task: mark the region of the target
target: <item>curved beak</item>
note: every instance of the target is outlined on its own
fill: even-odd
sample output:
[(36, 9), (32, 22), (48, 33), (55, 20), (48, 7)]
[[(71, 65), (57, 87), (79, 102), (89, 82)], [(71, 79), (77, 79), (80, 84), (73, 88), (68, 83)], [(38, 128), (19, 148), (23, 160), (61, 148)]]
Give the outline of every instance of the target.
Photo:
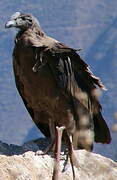
[(16, 27), (15, 26), (16, 24), (14, 20), (10, 20), (6, 22), (5, 27), (6, 28)]

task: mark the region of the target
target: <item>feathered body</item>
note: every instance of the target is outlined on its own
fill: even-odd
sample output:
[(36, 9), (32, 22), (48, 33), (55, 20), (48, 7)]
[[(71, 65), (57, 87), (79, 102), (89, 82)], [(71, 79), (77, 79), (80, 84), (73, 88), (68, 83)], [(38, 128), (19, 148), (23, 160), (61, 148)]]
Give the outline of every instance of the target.
[[(20, 14), (16, 19), (25, 17), (25, 22), (27, 16), (32, 24), (28, 27), (15, 25), (16, 28), (17, 26), (20, 30), (16, 36), (14, 49), (13, 54), (13, 65), (15, 77), (16, 85), (20, 95), (23, 100), (25, 105), (33, 120), (38, 127), (46, 137), (54, 137), (54, 127), (59, 126), (65, 126), (67, 133), (73, 138), (73, 142), (74, 148), (83, 148), (88, 150), (92, 150), (93, 142), (109, 143), (111, 139), (109, 130), (107, 125), (101, 114), (101, 106), (94, 92), (98, 87), (104, 89), (103, 85), (98, 78), (93, 75), (88, 66), (80, 57), (75, 49), (70, 48), (54, 39), (47, 36), (41, 29), (39, 25), (31, 15)], [(7, 23), (6, 27), (13, 27)], [(10, 22), (14, 17), (13, 16)]]

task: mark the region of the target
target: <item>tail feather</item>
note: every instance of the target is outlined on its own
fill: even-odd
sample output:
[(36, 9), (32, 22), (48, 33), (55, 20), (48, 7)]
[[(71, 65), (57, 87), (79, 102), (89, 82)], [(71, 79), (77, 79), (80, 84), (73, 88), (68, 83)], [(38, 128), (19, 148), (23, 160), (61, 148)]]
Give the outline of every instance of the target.
[(94, 114), (93, 118), (94, 122), (94, 126), (95, 138), (94, 137), (95, 141), (96, 142), (97, 142), (109, 144), (111, 141), (111, 137), (109, 129), (103, 117), (102, 116), (101, 112), (97, 113), (99, 114)]

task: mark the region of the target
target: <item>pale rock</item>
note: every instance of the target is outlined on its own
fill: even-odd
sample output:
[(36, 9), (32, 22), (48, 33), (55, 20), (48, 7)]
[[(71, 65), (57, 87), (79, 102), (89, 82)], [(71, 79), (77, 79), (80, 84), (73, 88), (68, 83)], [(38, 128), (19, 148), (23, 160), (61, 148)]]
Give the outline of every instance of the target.
[[(26, 143), (22, 146), (10, 145), (0, 142), (0, 180), (52, 180), (52, 176), (54, 163), (53, 154), (52, 152), (45, 155), (35, 155), (35, 151), (40, 150), (41, 153), (43, 149), (44, 149), (49, 142), (47, 139), (38, 139), (40, 140), (33, 141)], [(76, 180), (117, 180), (117, 163), (110, 159), (94, 153), (88, 152), (84, 150), (79, 150), (75, 151), (77, 159), (79, 166), (78, 168), (74, 167), (76, 176)], [(62, 180), (72, 180), (72, 171), (70, 163), (69, 163), (65, 166), (66, 157), (62, 152), (61, 159), (61, 175), (59, 179)]]

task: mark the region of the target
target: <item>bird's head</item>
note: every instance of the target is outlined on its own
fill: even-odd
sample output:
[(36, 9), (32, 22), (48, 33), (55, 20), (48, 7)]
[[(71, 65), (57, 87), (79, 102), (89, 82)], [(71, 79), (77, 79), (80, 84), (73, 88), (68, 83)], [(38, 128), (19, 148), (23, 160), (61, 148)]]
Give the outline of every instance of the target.
[(29, 28), (30, 28), (35, 25), (37, 26), (38, 25), (39, 27), (39, 23), (37, 19), (31, 15), (30, 14), (26, 14), (18, 12), (14, 13), (6, 23), (5, 26), (5, 28), (9, 28), (13, 27), (18, 28), (21, 30), (25, 30)]

